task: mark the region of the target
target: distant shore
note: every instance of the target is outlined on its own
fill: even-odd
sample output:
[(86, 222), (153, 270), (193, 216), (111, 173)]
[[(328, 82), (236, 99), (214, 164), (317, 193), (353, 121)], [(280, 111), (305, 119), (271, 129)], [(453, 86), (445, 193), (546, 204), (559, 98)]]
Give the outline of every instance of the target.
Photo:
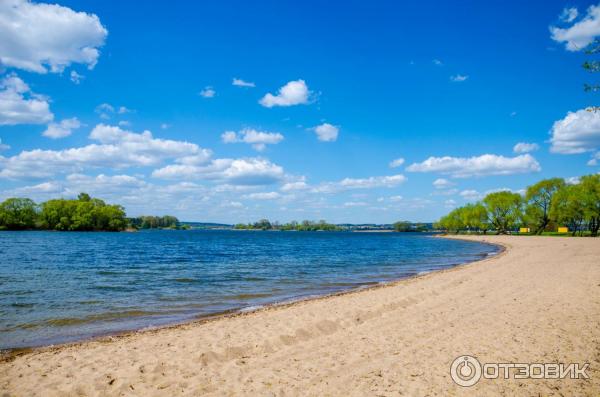
[[(121, 394), (125, 395), (226, 394), (265, 395), (283, 392), (316, 395), (410, 395), (472, 393), (480, 395), (553, 393), (569, 395), (597, 395), (600, 391), (599, 350), (600, 330), (600, 267), (597, 263), (600, 247), (594, 239), (493, 236), (460, 236), (460, 238), (507, 246), (505, 253), (474, 263), (397, 282), (387, 286), (302, 302), (151, 331), (147, 331), (51, 348), (36, 349), (0, 363), (0, 387), (11, 395)], [(588, 380), (484, 379), (468, 390), (453, 383), (449, 375), (450, 365), (455, 358), (468, 353), (484, 362), (563, 362), (590, 363)]]

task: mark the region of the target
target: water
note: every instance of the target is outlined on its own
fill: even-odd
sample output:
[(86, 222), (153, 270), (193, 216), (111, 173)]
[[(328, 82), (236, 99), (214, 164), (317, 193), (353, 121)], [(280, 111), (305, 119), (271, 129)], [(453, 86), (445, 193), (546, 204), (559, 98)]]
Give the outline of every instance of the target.
[(196, 231), (146, 231), (135, 233), (0, 232), (0, 349), (60, 343), (108, 333), (162, 325), (232, 310), (242, 310), (268, 304), (335, 292), (393, 280), (476, 260), (496, 251), (495, 247), (478, 243), (432, 238), (424, 234), (397, 233), (284, 232)]

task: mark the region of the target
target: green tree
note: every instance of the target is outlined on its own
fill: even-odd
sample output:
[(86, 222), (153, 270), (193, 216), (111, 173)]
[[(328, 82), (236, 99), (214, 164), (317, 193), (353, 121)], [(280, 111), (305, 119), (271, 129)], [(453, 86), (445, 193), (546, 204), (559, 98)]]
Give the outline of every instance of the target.
[(474, 204), (468, 204), (463, 207), (459, 208), (459, 214), (463, 223), (467, 230), (471, 230), (482, 231), (485, 235), (489, 228), (488, 219), (488, 215), (485, 206), (480, 203)]
[(566, 185), (554, 194), (550, 210), (550, 216), (558, 222), (568, 227), (573, 236), (580, 232), (585, 221), (585, 208), (583, 188), (580, 183), (575, 185)]
[(9, 198), (0, 204), (0, 229), (19, 230), (35, 228), (38, 214), (38, 206), (31, 199), (23, 198)]
[(398, 232), (409, 232), (412, 230), (411, 225), (411, 223), (407, 221), (399, 221), (393, 224), (393, 226), (395, 231)]
[(552, 178), (543, 180), (532, 185), (527, 188), (525, 199), (527, 204), (525, 212), (526, 218), (534, 227), (534, 232), (537, 234), (541, 234), (546, 228), (550, 222), (550, 216), (549, 216), (552, 199), (554, 194), (566, 184), (562, 178)]
[(581, 193), (584, 211), (584, 216), (587, 220), (588, 228), (592, 236), (597, 236), (600, 228), (600, 175), (598, 174), (581, 177), (580, 184)]
[(523, 199), (519, 194), (506, 191), (502, 191), (489, 194), (482, 200), (486, 208), (490, 225), (496, 230), (497, 234), (507, 234), (507, 232), (516, 227), (522, 218), (522, 207)]

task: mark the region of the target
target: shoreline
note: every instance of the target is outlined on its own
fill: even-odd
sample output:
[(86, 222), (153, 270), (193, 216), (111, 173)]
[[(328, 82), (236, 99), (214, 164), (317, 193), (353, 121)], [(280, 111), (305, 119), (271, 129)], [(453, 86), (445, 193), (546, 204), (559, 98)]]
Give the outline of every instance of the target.
[(477, 264), (503, 255), (507, 249), (506, 245), (482, 241), (478, 242), (468, 239), (447, 235), (430, 235), (429, 238), (445, 238), (490, 245), (496, 247), (497, 251), (493, 255), (489, 255), (477, 260), (452, 265), (447, 268), (423, 272), (388, 281), (365, 283), (345, 290), (321, 294), (315, 294), (302, 297), (294, 297), (287, 299), (248, 308), (237, 308), (209, 314), (196, 316), (185, 320), (176, 321), (160, 325), (113, 332), (101, 332), (95, 335), (75, 340), (59, 343), (42, 344), (31, 346), (0, 349), (0, 363), (12, 359), (13, 357), (33, 352), (60, 349), (66, 347), (82, 345), (89, 342), (111, 340), (129, 337), (145, 333), (159, 332), (166, 329), (176, 329), (183, 326), (198, 324), (204, 324), (208, 322), (217, 321), (223, 318), (232, 318), (238, 316), (250, 315), (257, 312), (281, 308), (286, 308), (300, 303), (314, 301), (368, 291), (373, 289), (393, 287), (405, 281), (416, 279), (438, 273), (457, 270), (465, 266)]
[[(478, 395), (502, 394), (597, 395), (600, 389), (600, 267), (596, 262), (600, 252), (600, 245), (590, 239), (495, 236), (448, 236), (507, 247), (503, 251), (483, 259), (380, 285), (295, 302), (272, 305), (248, 312), (229, 314), (156, 329), (137, 331), (114, 336), (17, 352), (0, 362), (0, 386), (11, 395), (141, 395), (208, 394), (266, 395), (286, 393), (308, 395), (422, 395), (474, 393)], [(484, 362), (590, 363), (589, 380), (533, 379), (484, 379), (472, 388), (462, 388), (451, 381), (449, 374), (450, 365), (455, 358), (469, 353)]]

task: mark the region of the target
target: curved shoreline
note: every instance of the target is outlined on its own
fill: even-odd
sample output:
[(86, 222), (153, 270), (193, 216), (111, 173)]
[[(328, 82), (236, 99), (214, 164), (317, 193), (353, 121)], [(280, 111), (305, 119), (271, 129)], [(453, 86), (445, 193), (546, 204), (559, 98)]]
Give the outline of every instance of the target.
[(146, 333), (155, 334), (165, 330), (171, 330), (189, 326), (205, 324), (223, 319), (244, 316), (249, 316), (261, 312), (272, 310), (285, 309), (297, 305), (314, 301), (319, 301), (352, 294), (359, 294), (382, 288), (389, 288), (397, 286), (403, 283), (442, 273), (459, 270), (465, 267), (482, 263), (504, 256), (508, 248), (507, 244), (482, 241), (476, 241), (458, 236), (444, 235), (433, 235), (428, 238), (444, 238), (494, 246), (499, 250), (492, 256), (487, 256), (477, 260), (452, 265), (446, 268), (419, 273), (388, 281), (378, 282), (374, 284), (361, 284), (355, 287), (340, 291), (329, 293), (309, 295), (305, 297), (297, 297), (248, 308), (238, 308), (194, 317), (189, 319), (167, 323), (162, 325), (112, 332), (106, 332), (63, 343), (45, 344), (34, 346), (0, 349), (0, 363), (25, 354), (41, 351), (53, 351), (65, 348), (79, 346), (94, 342), (105, 342), (134, 336)]

